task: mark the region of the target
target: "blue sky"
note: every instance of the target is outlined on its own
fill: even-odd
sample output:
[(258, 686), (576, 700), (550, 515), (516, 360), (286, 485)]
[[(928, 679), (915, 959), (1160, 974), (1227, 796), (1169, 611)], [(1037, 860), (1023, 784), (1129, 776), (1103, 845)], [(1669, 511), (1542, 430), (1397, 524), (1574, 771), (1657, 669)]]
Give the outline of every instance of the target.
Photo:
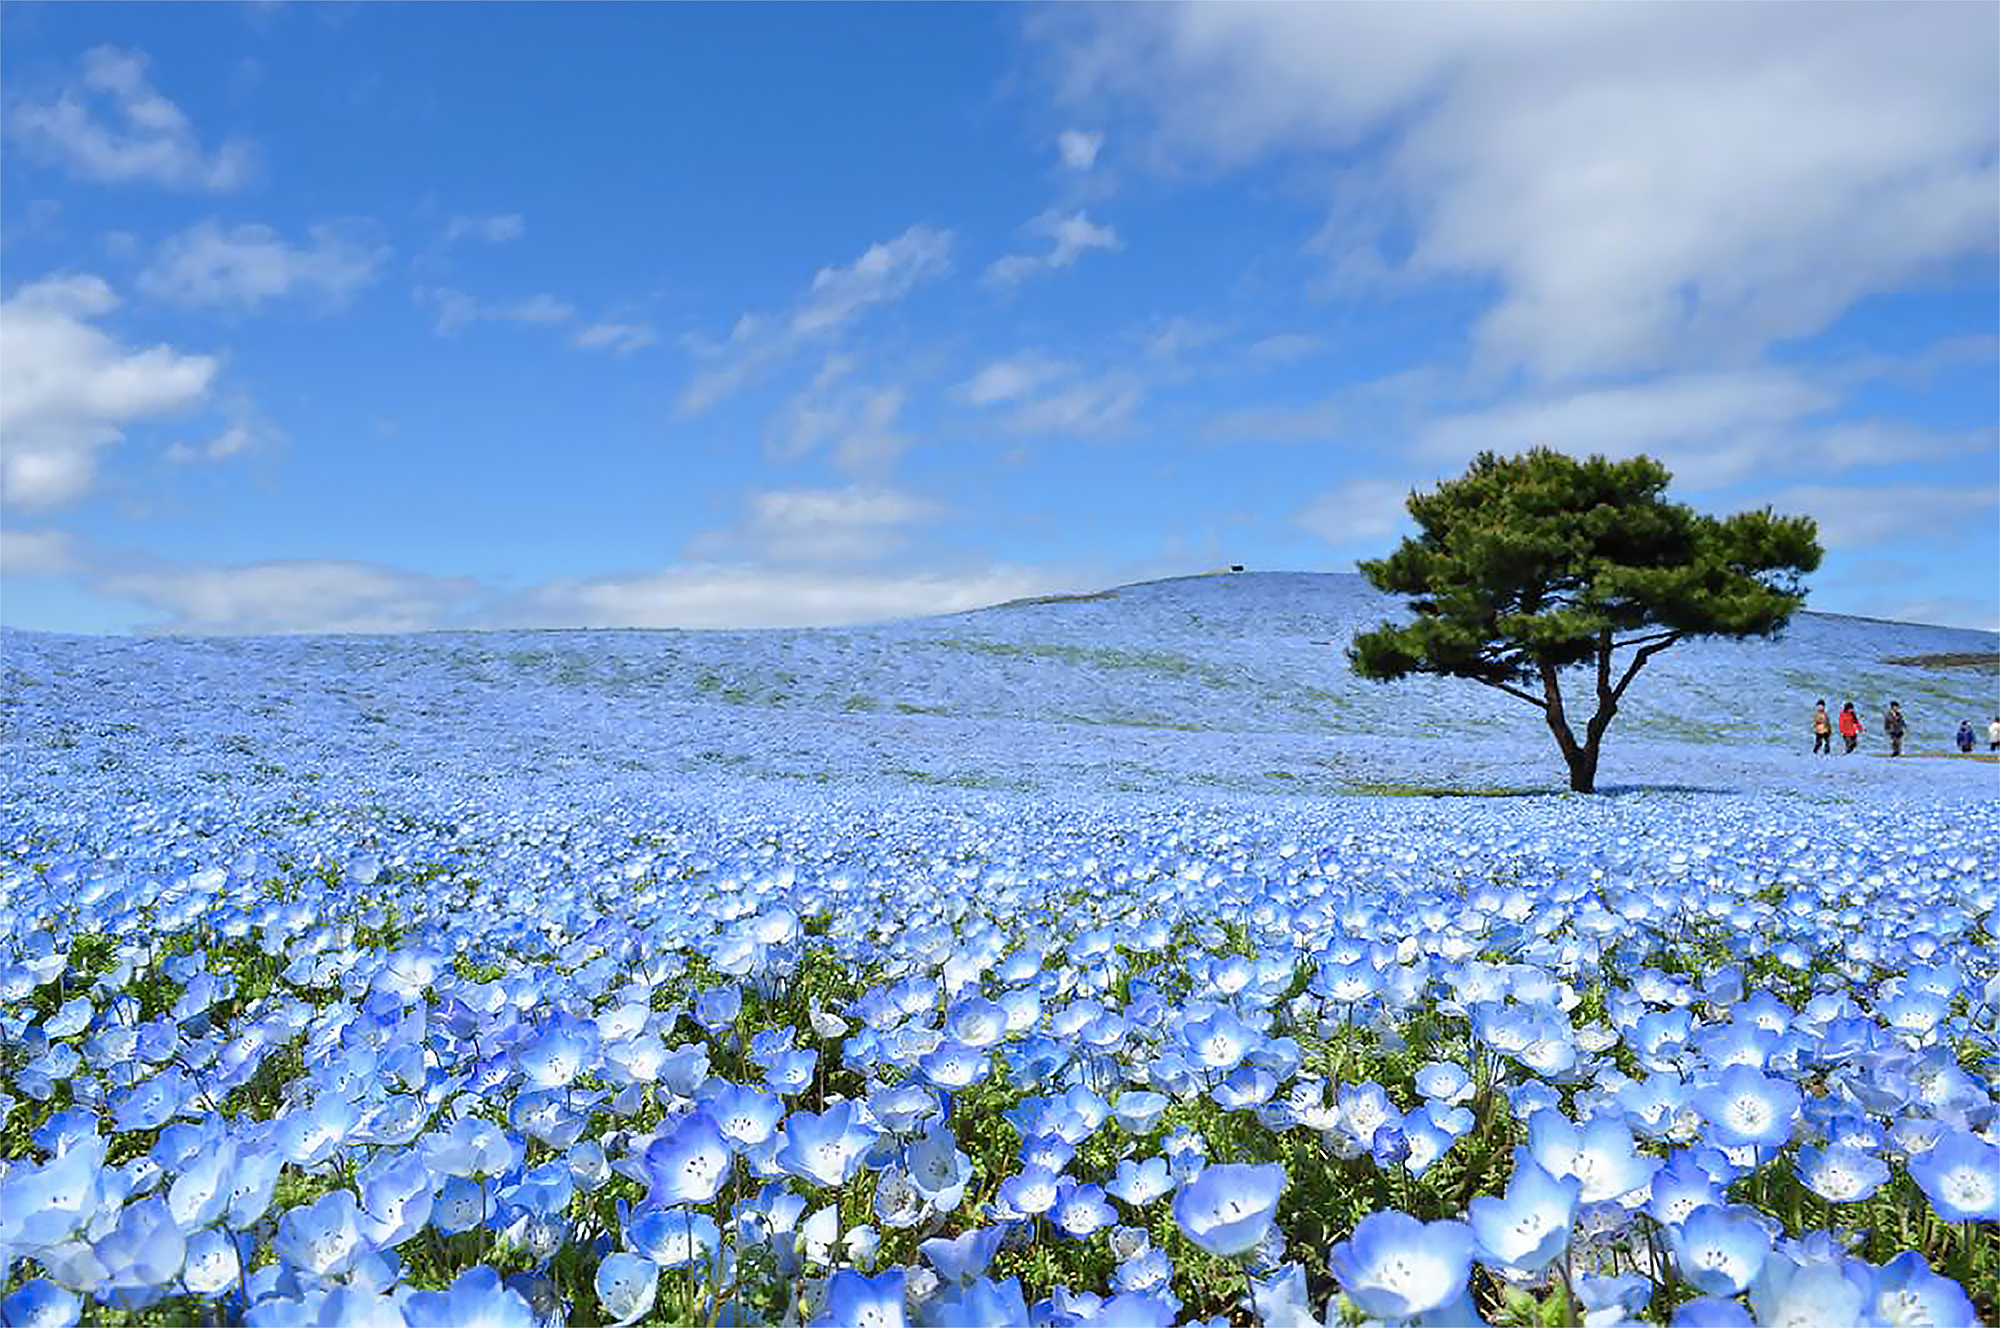
[(371, 631), (463, 626), (746, 626), (859, 622), (1220, 566), (1345, 571), (1405, 531), (1402, 497), (1456, 473), (1480, 449), (1652, 452), (1674, 469), (1677, 497), (1717, 512), (1765, 504), (1818, 517), (1828, 549), (1813, 608), (1960, 625), (2000, 626), (2000, 12), (1987, 5), (1471, 6), (1285, 6), (7, 5), (0, 81), (0, 623), (58, 631)]

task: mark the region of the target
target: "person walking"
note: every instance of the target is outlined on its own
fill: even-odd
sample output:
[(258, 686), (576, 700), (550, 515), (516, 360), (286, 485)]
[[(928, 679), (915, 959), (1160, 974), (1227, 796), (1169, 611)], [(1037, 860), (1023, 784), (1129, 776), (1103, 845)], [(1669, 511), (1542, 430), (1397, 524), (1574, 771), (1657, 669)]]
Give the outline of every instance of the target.
[(1825, 701), (1822, 699), (1816, 702), (1812, 718), (1812, 730), (1814, 737), (1813, 749), (1814, 754), (1831, 754), (1831, 745), (1832, 723), (1827, 711)]
[(2000, 716), (1995, 716), (1988, 727), (1989, 751), (2000, 752)]
[(1838, 719), (1838, 728), (1844, 742), (1844, 754), (1851, 754), (1855, 751), (1859, 736), (1863, 730), (1862, 724), (1854, 707), (1853, 701), (1844, 703)]
[(1901, 756), (1903, 739), (1906, 731), (1906, 723), (1898, 701), (1892, 700), (1889, 704), (1884, 720), (1884, 733), (1890, 738), (1892, 749), (1891, 756)]
[(1956, 736), (1957, 748), (1963, 753), (1970, 753), (1973, 749), (1975, 739), (1973, 730), (1969, 721), (1962, 721)]

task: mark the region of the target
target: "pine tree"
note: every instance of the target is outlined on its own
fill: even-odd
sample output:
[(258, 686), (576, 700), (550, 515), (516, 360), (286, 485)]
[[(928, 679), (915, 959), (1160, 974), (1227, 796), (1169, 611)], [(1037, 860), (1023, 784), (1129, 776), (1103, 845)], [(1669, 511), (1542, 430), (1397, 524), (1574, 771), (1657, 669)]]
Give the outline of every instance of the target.
[[(1383, 559), (1360, 563), (1360, 571), (1380, 590), (1409, 597), (1410, 622), (1383, 624), (1356, 637), (1347, 655), (1356, 674), (1385, 682), (1418, 673), (1471, 679), (1540, 708), (1568, 765), (1572, 790), (1593, 792), (1602, 739), (1631, 683), (1652, 657), (1683, 640), (1707, 636), (1744, 638), (1775, 635), (1804, 602), (1802, 577), (1817, 568), (1822, 555), (1812, 518), (1775, 516), (1768, 508), (1717, 519), (1664, 498), (1669, 472), (1653, 458), (1580, 460), (1539, 448), (1512, 459), (1483, 452), (1465, 474), (1407, 502), (1420, 530)], [(1592, 666), (1596, 708), (1579, 739), (1566, 713), (1563, 670)]]

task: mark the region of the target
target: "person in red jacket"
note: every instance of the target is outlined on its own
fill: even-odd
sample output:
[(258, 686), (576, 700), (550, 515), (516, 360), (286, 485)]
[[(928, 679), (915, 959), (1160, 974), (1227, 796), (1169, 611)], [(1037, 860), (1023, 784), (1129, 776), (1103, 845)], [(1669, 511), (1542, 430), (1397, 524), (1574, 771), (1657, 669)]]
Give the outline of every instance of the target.
[(1859, 735), (1863, 730), (1863, 726), (1855, 710), (1853, 702), (1844, 703), (1838, 721), (1839, 731), (1844, 741), (1845, 753), (1850, 754), (1855, 751)]

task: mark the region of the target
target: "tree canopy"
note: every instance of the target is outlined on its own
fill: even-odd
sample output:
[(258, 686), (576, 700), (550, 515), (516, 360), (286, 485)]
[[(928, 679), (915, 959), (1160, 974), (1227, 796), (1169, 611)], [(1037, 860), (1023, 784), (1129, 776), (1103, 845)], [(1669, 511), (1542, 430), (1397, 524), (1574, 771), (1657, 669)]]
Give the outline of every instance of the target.
[[(1652, 457), (1579, 459), (1539, 448), (1514, 458), (1482, 452), (1464, 475), (1407, 501), (1419, 530), (1383, 559), (1362, 562), (1359, 569), (1378, 590), (1409, 597), (1410, 622), (1383, 624), (1356, 637), (1347, 654), (1355, 673), (1384, 682), (1420, 674), (1469, 678), (1540, 708), (1569, 766), (1573, 790), (1593, 792), (1601, 740), (1630, 684), (1651, 657), (1685, 639), (1707, 636), (1742, 638), (1775, 635), (1804, 602), (1803, 577), (1817, 568), (1822, 555), (1812, 518), (1777, 516), (1768, 508), (1717, 519), (1665, 498), (1670, 472)], [(1563, 670), (1593, 665), (1596, 708), (1579, 741), (1565, 710)]]

